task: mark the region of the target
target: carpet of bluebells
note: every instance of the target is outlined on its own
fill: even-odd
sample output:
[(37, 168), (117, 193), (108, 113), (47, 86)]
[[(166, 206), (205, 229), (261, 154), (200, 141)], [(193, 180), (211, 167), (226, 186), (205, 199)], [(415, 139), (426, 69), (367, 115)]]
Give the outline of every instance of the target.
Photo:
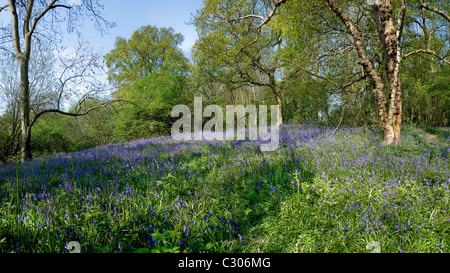
[(366, 128), (341, 128), (333, 135), (334, 129), (318, 125), (285, 125), (280, 132), (280, 148), (273, 152), (260, 152), (261, 141), (176, 141), (168, 137), (115, 144), (70, 154), (62, 154), (39, 158), (27, 163), (0, 166), (0, 253), (68, 253), (67, 242), (78, 241), (84, 253), (131, 253), (166, 252), (215, 253), (352, 252), (363, 253), (372, 251), (368, 242), (377, 242), (382, 252), (450, 252), (450, 217), (449, 212), (450, 188), (449, 154), (450, 140), (449, 128), (440, 128), (436, 143), (429, 143), (424, 132), (413, 127), (404, 126), (401, 146), (382, 146), (382, 133)]

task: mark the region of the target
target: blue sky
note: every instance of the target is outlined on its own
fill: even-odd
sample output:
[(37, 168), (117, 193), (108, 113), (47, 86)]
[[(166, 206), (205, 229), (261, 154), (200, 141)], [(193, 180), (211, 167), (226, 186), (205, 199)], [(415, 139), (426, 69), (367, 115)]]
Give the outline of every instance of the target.
[[(196, 14), (197, 10), (203, 7), (203, 0), (131, 0), (127, 1), (121, 0), (99, 0), (104, 7), (103, 14), (107, 20), (116, 24), (114, 28), (110, 29), (109, 33), (102, 36), (88, 19), (83, 23), (83, 27), (79, 28), (83, 38), (96, 53), (101, 53), (103, 56), (113, 49), (116, 37), (122, 37), (128, 39), (139, 27), (149, 25), (160, 27), (172, 27), (176, 33), (181, 33), (184, 37), (184, 41), (181, 48), (189, 58), (190, 50), (195, 43), (197, 37), (196, 28), (192, 25), (187, 25), (192, 19), (192, 15)], [(76, 40), (75, 36), (66, 34), (64, 38), (64, 44), (71, 48), (75, 48)], [(0, 23), (7, 22), (11, 20), (9, 12), (2, 12), (0, 19)], [(71, 4), (76, 4), (78, 0), (66, 0)], [(106, 82), (106, 75), (98, 75)], [(0, 99), (0, 115), (2, 111), (2, 102)]]
[(91, 22), (86, 22), (84, 29), (81, 29), (83, 36), (95, 50), (99, 50), (105, 54), (109, 52), (114, 46), (115, 39), (119, 36), (128, 39), (140, 26), (151, 25), (159, 27), (172, 27), (176, 33), (181, 33), (185, 37), (184, 42), (181, 46), (184, 52), (189, 52), (197, 38), (195, 26), (185, 24), (192, 20), (192, 14), (196, 14), (196, 11), (203, 6), (203, 0), (131, 0), (127, 1), (121, 0), (104, 0), (100, 2), (104, 5), (103, 15), (107, 20), (116, 23), (116, 27), (112, 28), (109, 33), (102, 36), (92, 26)]

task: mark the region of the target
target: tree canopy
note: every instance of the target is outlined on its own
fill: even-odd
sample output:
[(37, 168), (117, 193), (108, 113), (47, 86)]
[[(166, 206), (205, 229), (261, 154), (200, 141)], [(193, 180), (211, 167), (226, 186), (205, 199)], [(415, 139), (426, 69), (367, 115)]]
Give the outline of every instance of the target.
[(115, 46), (105, 57), (109, 72), (108, 77), (117, 87), (116, 97), (126, 100), (128, 104), (122, 107), (115, 127), (117, 139), (122, 140), (141, 139), (160, 134), (168, 133), (173, 121), (170, 114), (173, 107), (179, 103), (183, 103), (185, 87), (189, 71), (189, 62), (179, 47), (184, 38), (181, 34), (175, 33), (172, 28), (158, 28), (154, 26), (144, 26), (135, 31), (130, 39), (117, 38)]
[(112, 82), (118, 86), (119, 90), (132, 83), (154, 73), (158, 73), (158, 71), (170, 71), (176, 73), (185, 73), (188, 69), (188, 62), (182, 51), (179, 47), (185, 38), (182, 35), (174, 32), (173, 28), (158, 28), (154, 26), (143, 26), (134, 32), (131, 38), (128, 39), (120, 37), (117, 38), (113, 49), (105, 57), (106, 63), (109, 70), (108, 77)]

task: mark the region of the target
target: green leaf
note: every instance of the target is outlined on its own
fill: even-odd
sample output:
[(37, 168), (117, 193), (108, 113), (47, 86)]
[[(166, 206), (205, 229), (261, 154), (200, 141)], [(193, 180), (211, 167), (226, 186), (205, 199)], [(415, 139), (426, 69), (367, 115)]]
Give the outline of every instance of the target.
[(224, 248), (230, 243), (228, 242), (230, 241), (226, 240), (221, 244), (221, 248), (225, 249)]
[(159, 232), (156, 232), (152, 234), (152, 237), (154, 240), (163, 241), (165, 240), (165, 236)]
[(151, 253), (150, 249), (148, 248), (142, 248), (135, 250), (134, 253)]

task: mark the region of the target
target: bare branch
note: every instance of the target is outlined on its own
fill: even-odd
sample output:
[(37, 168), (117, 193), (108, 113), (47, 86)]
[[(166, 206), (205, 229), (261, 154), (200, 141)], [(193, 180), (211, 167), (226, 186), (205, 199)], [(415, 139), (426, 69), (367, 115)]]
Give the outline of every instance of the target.
[(224, 23), (225, 21), (230, 23), (231, 23), (231, 22), (244, 20), (250, 18), (256, 18), (260, 19), (264, 21), (266, 18), (262, 17), (264, 16), (249, 14), (251, 15), (248, 15), (237, 18), (232, 19), (227, 21), (225, 19)]
[(428, 49), (419, 49), (404, 55), (403, 57), (402, 55), (401, 61), (402, 61), (411, 56), (415, 54), (422, 53), (433, 55), (440, 59), (442, 61), (446, 63), (446, 64), (450, 64), (450, 61), (445, 60), (445, 59), (438, 55), (435, 51)]
[(7, 8), (8, 6), (9, 8), (9, 4), (7, 4), (1, 7), (0, 8), (0, 12)]
[(365, 74), (360, 77), (349, 82), (341, 86), (342, 89), (344, 90), (356, 83), (361, 81), (367, 78), (367, 75)]
[(130, 103), (129, 101), (125, 100), (113, 100), (88, 109), (82, 113), (73, 113), (65, 112), (59, 109), (47, 109), (42, 111), (35, 115), (35, 116), (29, 127), (29, 131), (31, 129), (37, 120), (42, 116), (46, 114), (53, 113), (55, 113), (67, 116), (76, 117), (84, 116), (95, 110), (105, 108), (114, 104), (114, 103), (121, 102), (125, 102)]
[(345, 105), (345, 101), (343, 104), (341, 101), (341, 115), (339, 123), (333, 132), (330, 137), (330, 139), (333, 138), (333, 137), (339, 128), (343, 120), (344, 113), (344, 109), (343, 106)]
[[(382, 81), (380, 77), (374, 67), (372, 63), (366, 55), (366, 51), (359, 32), (354, 25), (350, 18), (339, 6), (335, 0), (328, 0), (329, 6), (333, 11), (341, 20), (345, 25), (349, 34), (353, 37), (353, 43), (358, 55), (359, 59), (360, 59), (358, 63), (363, 67), (365, 74), (369, 76), (372, 81), (377, 85), (378, 90), (383, 90), (384, 88)], [(383, 102), (379, 103), (383, 105)]]
[(10, 4), (9, 5), (11, 10), (13, 26), (13, 27), (14, 47), (16, 55), (17, 56), (21, 55), (22, 53), (20, 45), (19, 23), (18, 14), (17, 15), (16, 5), (16, 1), (14, 0), (10, 0)]
[(54, 4), (58, 1), (56, 0), (52, 0), (52, 2), (34, 19), (32, 24), (31, 29), (29, 32), (31, 34), (35, 31), (37, 24), (49, 11), (56, 8), (61, 7), (68, 9), (71, 9), (71, 7), (64, 5), (56, 5)]
[(446, 19), (446, 20), (450, 22), (450, 16), (448, 14), (441, 10), (433, 6), (426, 4), (421, 0), (419, 0), (419, 4), (424, 8), (428, 10), (436, 13), (440, 15)]
[(30, 0), (28, 3), (28, 4), (24, 20), (23, 29), (23, 35), (28, 35), (29, 31), (30, 24), (29, 26), (29, 24), (32, 14), (34, 2), (34, 0)]

